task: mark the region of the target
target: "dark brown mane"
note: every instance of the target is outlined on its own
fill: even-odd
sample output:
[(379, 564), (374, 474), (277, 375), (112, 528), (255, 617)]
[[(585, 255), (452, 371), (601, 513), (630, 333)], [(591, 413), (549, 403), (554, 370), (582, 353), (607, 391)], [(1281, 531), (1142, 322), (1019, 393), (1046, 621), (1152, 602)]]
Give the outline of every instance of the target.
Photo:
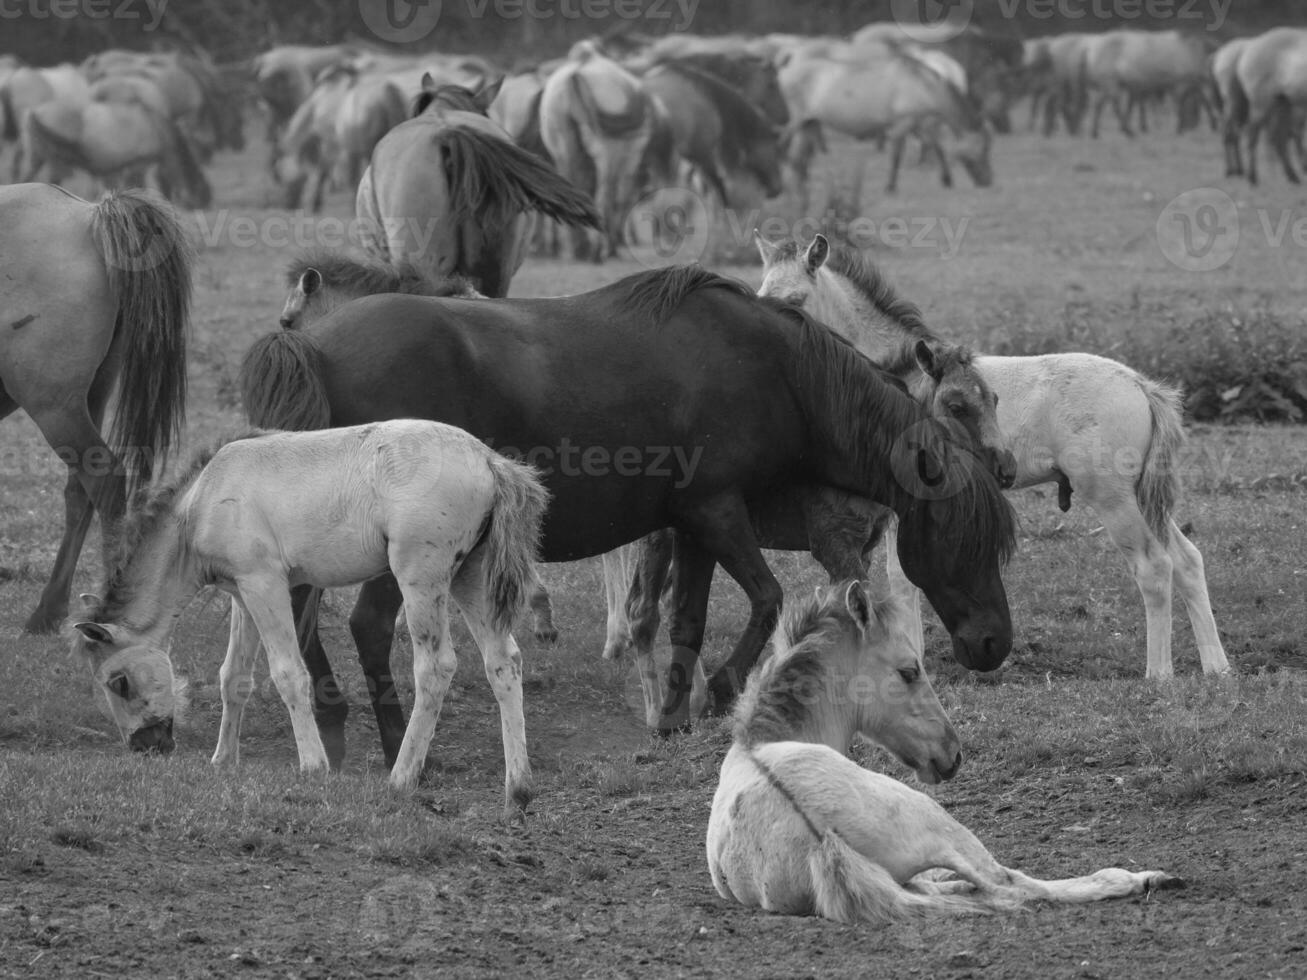
[(431, 90), (423, 90), (413, 100), (410, 111), (410, 118), (417, 117), (433, 105), (438, 105), (453, 110), (470, 112), (480, 115), (486, 114), (475, 100), (477, 93), (460, 85), (452, 84), (443, 84)]
[(183, 467), (173, 477), (160, 480), (137, 491), (130, 502), (127, 513), (120, 526), (107, 578), (98, 602), (87, 617), (91, 622), (117, 622), (134, 595), (126, 576), (133, 558), (143, 544), (157, 534), (164, 521), (173, 513), (176, 500), (194, 481), (222, 447), (232, 442), (261, 435), (263, 430), (250, 430), (240, 435), (221, 438), (212, 444), (197, 450)]
[(637, 273), (620, 280), (608, 288), (623, 295), (623, 305), (655, 326), (664, 323), (689, 295), (702, 289), (719, 288), (753, 299), (755, 294), (742, 282), (713, 273), (697, 265), (679, 265)]
[(749, 149), (761, 141), (774, 140), (776, 129), (765, 114), (737, 88), (721, 76), (687, 59), (676, 58), (659, 61), (655, 67), (673, 72), (695, 85), (717, 108), (722, 127), (721, 153), (723, 161), (730, 168), (740, 168), (746, 163)]

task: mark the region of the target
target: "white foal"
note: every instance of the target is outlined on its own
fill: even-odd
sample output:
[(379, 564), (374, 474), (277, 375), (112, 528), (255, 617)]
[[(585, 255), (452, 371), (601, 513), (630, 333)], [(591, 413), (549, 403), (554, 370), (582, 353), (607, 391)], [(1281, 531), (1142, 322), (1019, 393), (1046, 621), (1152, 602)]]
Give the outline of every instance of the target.
[[(1182, 881), (1159, 871), (1132, 872), (1111, 867), (1087, 876), (1056, 881), (1036, 879), (999, 864), (978, 839), (931, 798), (890, 777), (863, 769), (844, 754), (857, 733), (889, 750), (928, 783), (952, 777), (961, 760), (957, 737), (907, 640), (908, 614), (894, 599), (872, 607), (859, 583), (829, 589), (788, 616), (776, 635), (774, 654), (754, 671), (735, 710), (735, 740), (723, 763), (707, 831), (707, 857), (714, 884), (722, 898), (788, 914), (816, 914), (840, 921), (884, 923), (922, 913), (955, 914), (1004, 910), (1033, 899), (1082, 903), (1179, 885)], [(957, 877), (943, 881), (923, 874), (945, 868)]]
[(414, 649), (415, 704), (390, 780), (399, 789), (416, 785), (456, 663), (448, 627), (449, 597), (456, 602), (482, 652), (487, 676), (499, 704), (506, 768), (506, 816), (530, 799), (530, 769), (526, 749), (519, 652), (510, 631), (534, 580), (533, 566), (547, 494), (531, 469), (502, 458), (461, 429), (435, 422), (400, 420), (323, 431), (255, 433), (198, 458), (181, 478), (154, 489), (135, 506), (124, 529), (119, 561), (96, 608), (76, 627), (75, 648), (88, 657), (120, 729), (132, 748), (170, 750), (174, 705), (168, 638), (183, 609), (203, 586), (214, 585), (232, 595), (232, 622), (227, 654), (220, 673), (223, 710), (214, 764), (237, 762), (239, 729), (260, 641), (266, 650), (270, 674), (290, 712), (302, 770), (327, 769), (328, 761), (312, 712), (309, 675), (300, 656), (288, 589), (304, 583), (326, 588), (356, 584), (390, 570), (398, 581)]

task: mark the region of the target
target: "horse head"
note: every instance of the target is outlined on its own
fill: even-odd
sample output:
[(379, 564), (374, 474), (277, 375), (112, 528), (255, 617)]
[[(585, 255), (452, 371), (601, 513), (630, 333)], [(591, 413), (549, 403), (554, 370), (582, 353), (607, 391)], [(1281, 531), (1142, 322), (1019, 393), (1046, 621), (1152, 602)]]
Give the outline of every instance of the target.
[(85, 621), (74, 624), (73, 651), (91, 665), (92, 673), (106, 701), (109, 711), (125, 742), (135, 751), (149, 751), (167, 754), (175, 748), (172, 733), (174, 718), (179, 706), (179, 689), (173, 674), (170, 658), (165, 650), (147, 643), (125, 626)]

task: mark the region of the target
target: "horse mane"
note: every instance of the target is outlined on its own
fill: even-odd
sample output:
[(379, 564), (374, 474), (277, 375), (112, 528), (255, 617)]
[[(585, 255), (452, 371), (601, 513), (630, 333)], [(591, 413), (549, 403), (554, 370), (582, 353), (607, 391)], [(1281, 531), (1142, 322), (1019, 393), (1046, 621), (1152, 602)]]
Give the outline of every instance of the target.
[(879, 475), (891, 486), (899, 479), (883, 461), (903, 457), (902, 436), (911, 429), (918, 441), (938, 448), (943, 466), (960, 465), (967, 475), (950, 492), (928, 500), (900, 485), (899, 490), (908, 499), (903, 517), (933, 509), (935, 521), (947, 533), (956, 563), (977, 567), (1005, 563), (1015, 549), (1015, 515), (993, 476), (968, 446), (954, 437), (946, 426), (934, 419), (897, 385), (888, 382), (891, 375), (803, 311), (772, 300), (769, 304), (797, 322), (799, 331), (795, 384), (806, 405), (811, 428), (833, 451), (849, 459), (858, 473)]
[(715, 72), (707, 66), (726, 60), (721, 55), (711, 62), (706, 54), (687, 58), (667, 58), (656, 63), (655, 67), (672, 71), (696, 86), (712, 101), (718, 112), (723, 130), (721, 147), (724, 163), (733, 169), (741, 166), (745, 158), (745, 148), (757, 140), (771, 137), (775, 131), (773, 124), (759, 108), (721, 74)]
[(177, 499), (191, 485), (220, 449), (229, 443), (263, 434), (263, 430), (250, 430), (240, 435), (223, 437), (195, 452), (188, 461), (174, 476), (138, 490), (130, 502), (127, 513), (120, 526), (112, 557), (109, 562), (110, 571), (98, 601), (87, 617), (90, 621), (100, 623), (117, 621), (133, 599), (135, 590), (128, 576), (132, 560), (143, 544), (153, 538), (174, 510)]
[(403, 260), (394, 264), (370, 257), (363, 258), (339, 251), (318, 248), (306, 251), (293, 258), (287, 268), (287, 286), (294, 287), (309, 268), (318, 270), (326, 287), (339, 289), (362, 296), (393, 293), (438, 297), (462, 296), (474, 286), (469, 278), (456, 274), (434, 281), (410, 260)]
[[(773, 652), (750, 675), (735, 709), (733, 730), (735, 742), (747, 746), (792, 739), (814, 707), (815, 695), (825, 689), (830, 648), (858, 627), (844, 600), (848, 582), (820, 589), (803, 604), (786, 611), (773, 637)], [(873, 619), (879, 623), (885, 618), (892, 601), (887, 598), (875, 601), (872, 610)]]
[(663, 324), (690, 295), (703, 289), (722, 288), (741, 296), (756, 298), (752, 290), (742, 282), (709, 271), (698, 265), (689, 264), (662, 268), (633, 274), (618, 281), (608, 288), (623, 295), (621, 301), (631, 312), (642, 317), (655, 326)]
[(463, 86), (451, 83), (440, 85), (431, 90), (423, 90), (412, 101), (409, 116), (413, 118), (419, 116), (432, 106), (438, 104), (453, 110), (466, 111), (485, 116), (484, 110), (474, 102), (476, 93)]

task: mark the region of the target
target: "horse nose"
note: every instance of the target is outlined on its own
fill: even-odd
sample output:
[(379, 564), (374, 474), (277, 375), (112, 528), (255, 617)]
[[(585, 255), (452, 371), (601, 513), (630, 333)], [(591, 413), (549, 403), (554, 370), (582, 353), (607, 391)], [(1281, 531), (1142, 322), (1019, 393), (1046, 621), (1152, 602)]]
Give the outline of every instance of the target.
[(1017, 471), (1017, 464), (1014, 456), (1010, 451), (1004, 450), (998, 454), (995, 470), (1002, 489), (1009, 489), (1014, 485)]
[(154, 752), (165, 755), (171, 753), (176, 746), (172, 734), (173, 723), (171, 717), (138, 729), (132, 733), (129, 742), (131, 750), (139, 752)]
[(286, 329), (288, 330), (293, 328), (294, 322), (293, 318), (286, 316), (282, 316), (279, 320), (279, 324), (282, 329)]

